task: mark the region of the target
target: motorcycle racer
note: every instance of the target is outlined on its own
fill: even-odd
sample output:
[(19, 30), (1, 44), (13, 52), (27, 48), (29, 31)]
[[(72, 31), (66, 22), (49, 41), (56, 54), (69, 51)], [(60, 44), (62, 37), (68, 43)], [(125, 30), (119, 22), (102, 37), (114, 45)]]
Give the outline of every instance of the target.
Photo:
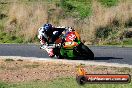
[[(46, 49), (46, 50), (48, 53), (50, 57), (54, 57), (53, 49), (49, 49), (45, 48), (48, 47), (44, 44), (53, 44), (57, 39), (58, 38), (62, 35), (62, 40), (64, 40), (63, 43), (65, 40), (65, 36), (70, 32), (75, 31), (73, 28), (69, 27), (59, 26), (60, 27), (55, 27), (50, 24), (44, 24), (43, 26), (38, 29), (38, 38), (40, 39), (41, 47), (40, 48), (44, 49), (42, 48)], [(76, 32), (75, 33), (77, 36), (78, 40), (80, 40), (80, 35)]]
[[(64, 27), (55, 27), (57, 28), (54, 27), (50, 24), (44, 24), (43, 26), (38, 29), (38, 38), (40, 39), (41, 47), (39, 48), (45, 48), (46, 49), (45, 43), (46, 44), (53, 44), (55, 41), (62, 33), (65, 29)], [(51, 58), (52, 57), (54, 56), (53, 51), (53, 49), (48, 49), (46, 50)]]

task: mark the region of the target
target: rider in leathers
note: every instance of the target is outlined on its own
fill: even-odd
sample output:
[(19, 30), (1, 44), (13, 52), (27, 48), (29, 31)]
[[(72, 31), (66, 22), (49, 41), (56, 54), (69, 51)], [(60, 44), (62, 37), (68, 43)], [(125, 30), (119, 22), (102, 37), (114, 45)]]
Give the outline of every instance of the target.
[[(72, 31), (76, 31), (72, 28), (70, 27), (54, 27), (50, 24), (44, 24), (43, 26), (38, 29), (38, 38), (40, 39), (41, 47), (41, 48), (45, 47), (45, 44), (53, 44), (56, 40), (57, 39), (62, 35), (64, 36), (62, 37), (66, 36), (67, 33)], [(47, 51), (50, 57), (53, 57), (54, 56), (53, 49), (47, 49)], [(80, 37), (78, 33), (77, 34), (77, 38), (80, 39)]]

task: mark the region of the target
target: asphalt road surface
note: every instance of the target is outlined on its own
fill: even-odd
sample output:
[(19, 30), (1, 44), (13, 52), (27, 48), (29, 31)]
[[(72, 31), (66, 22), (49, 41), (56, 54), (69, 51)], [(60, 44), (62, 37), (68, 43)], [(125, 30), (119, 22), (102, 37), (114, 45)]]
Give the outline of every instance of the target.
[[(125, 64), (132, 65), (132, 48), (128, 48), (114, 47), (99, 47), (95, 46), (97, 47), (88, 47), (94, 52), (95, 56), (95, 59), (91, 61), (101, 62), (116, 63)], [(49, 58), (47, 53), (44, 51), (38, 48), (40, 47), (38, 45), (34, 45), (30, 44), (28, 45), (20, 44), (22, 45), (18, 44), (0, 44), (0, 56), (15, 56), (30, 57), (45, 58)]]

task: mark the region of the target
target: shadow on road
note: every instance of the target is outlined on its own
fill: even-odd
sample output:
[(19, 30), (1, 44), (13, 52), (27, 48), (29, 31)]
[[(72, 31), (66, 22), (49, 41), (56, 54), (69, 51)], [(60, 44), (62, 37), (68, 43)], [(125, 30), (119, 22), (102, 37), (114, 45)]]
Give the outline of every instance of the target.
[(122, 58), (110, 57), (95, 57), (94, 60), (104, 60), (117, 59), (124, 59)]
[[(122, 58), (110, 57), (96, 57), (92, 60), (107, 60), (116, 59), (124, 59)], [(86, 58), (82, 57), (77, 58), (71, 59), (72, 60), (91, 60), (91, 59)]]

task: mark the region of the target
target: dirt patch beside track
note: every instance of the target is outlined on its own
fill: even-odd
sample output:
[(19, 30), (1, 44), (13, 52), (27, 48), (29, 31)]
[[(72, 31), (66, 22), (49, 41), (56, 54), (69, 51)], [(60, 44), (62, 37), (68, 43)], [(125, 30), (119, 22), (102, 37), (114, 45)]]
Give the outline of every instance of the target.
[[(51, 61), (35, 61), (25, 60), (17, 59), (19, 60), (9, 59), (2, 59), (1, 57), (0, 62), (0, 81), (9, 82), (13, 83), (20, 82), (38, 81), (41, 81), (52, 80), (59, 77), (59, 78), (66, 77), (76, 77), (77, 72), (77, 68), (79, 64), (72, 64), (62, 63), (58, 63)], [(93, 65), (84, 65), (84, 67), (89, 74), (116, 74), (114, 73), (122, 74), (127, 73), (132, 74), (132, 69), (127, 67), (120, 68), (118, 67), (99, 66)]]

